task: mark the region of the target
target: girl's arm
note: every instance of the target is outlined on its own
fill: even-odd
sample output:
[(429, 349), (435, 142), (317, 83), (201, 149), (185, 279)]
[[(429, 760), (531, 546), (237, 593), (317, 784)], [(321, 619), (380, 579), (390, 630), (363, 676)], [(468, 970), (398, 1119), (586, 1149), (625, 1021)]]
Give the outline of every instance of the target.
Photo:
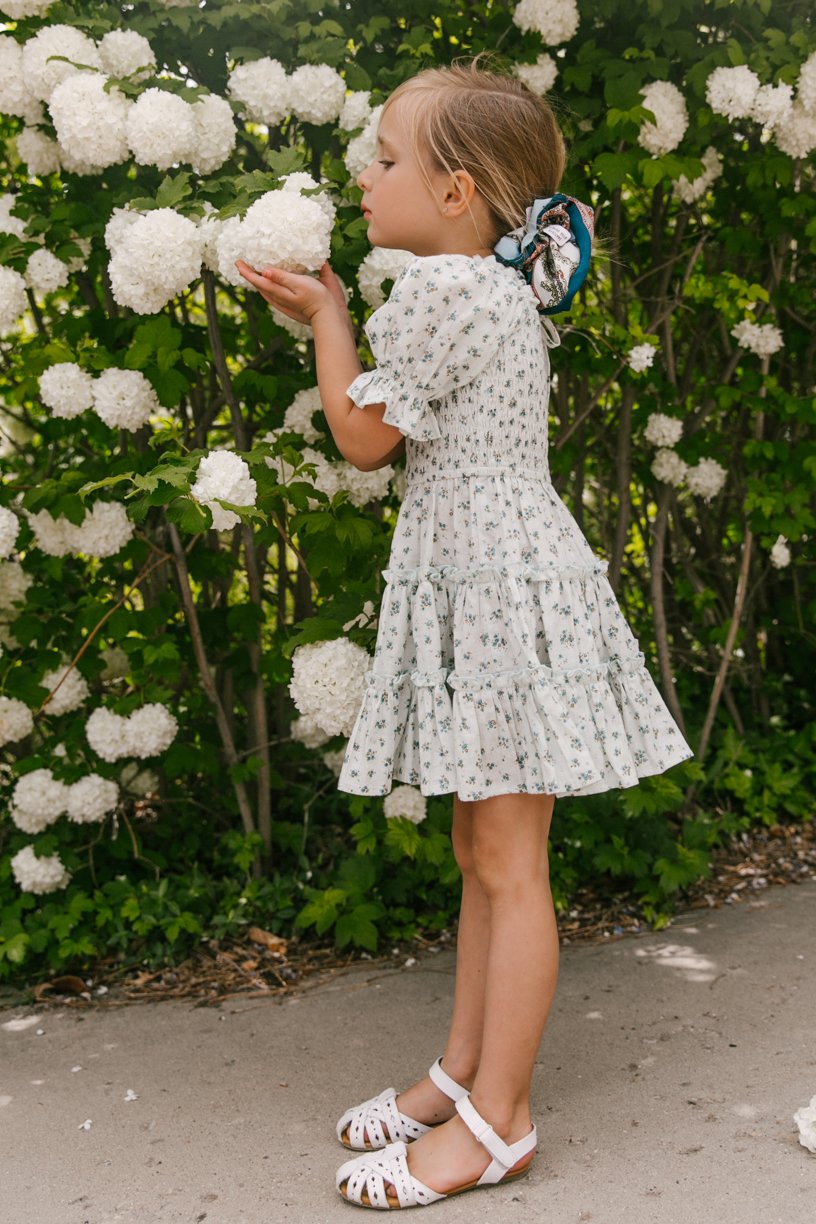
[(319, 278), (287, 272), (277, 268), (265, 268), (261, 275), (243, 261), (235, 261), (240, 273), (258, 288), (266, 301), (289, 316), (313, 327), (318, 385), (325, 416), (335, 442), (344, 458), (359, 470), (370, 471), (384, 466), (404, 450), (405, 435), (395, 427), (382, 422), (386, 404), (371, 404), (360, 410), (344, 392), (362, 371), (356, 345), (353, 326), (342, 289), (327, 261), (321, 269)]

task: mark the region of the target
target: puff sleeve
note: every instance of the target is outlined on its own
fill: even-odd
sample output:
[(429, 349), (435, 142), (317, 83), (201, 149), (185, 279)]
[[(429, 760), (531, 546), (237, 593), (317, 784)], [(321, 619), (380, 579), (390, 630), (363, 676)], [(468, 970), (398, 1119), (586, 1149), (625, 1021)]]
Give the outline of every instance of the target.
[(359, 374), (346, 393), (359, 408), (371, 403), (386, 403), (383, 421), (418, 441), (441, 437), (438, 417), (430, 402), (473, 380), (484, 369), (497, 349), (497, 333), (507, 322), (508, 293), (489, 268), (480, 268), (479, 261), (469, 256), (449, 255), (441, 256), (415, 256), (397, 276), (388, 300), (370, 315), (364, 329), (377, 365), (375, 369)]

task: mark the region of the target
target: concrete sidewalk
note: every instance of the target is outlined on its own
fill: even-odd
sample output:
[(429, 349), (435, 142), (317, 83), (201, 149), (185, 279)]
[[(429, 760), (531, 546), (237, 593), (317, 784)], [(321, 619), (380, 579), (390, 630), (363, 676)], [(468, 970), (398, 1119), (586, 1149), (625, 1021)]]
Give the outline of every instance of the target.
[[(404, 969), (359, 965), (285, 1001), (230, 1000), (217, 1007), (169, 1001), (86, 1013), (13, 1008), (0, 1011), (0, 1219), (3, 1224), (331, 1224), (376, 1218), (338, 1198), (334, 1171), (347, 1155), (332, 1132), (341, 1111), (388, 1086), (403, 1089), (442, 1052), (453, 993), (454, 952), (442, 951)], [(563, 949), (559, 987), (536, 1067), (533, 1101), (540, 1146), (531, 1174), (515, 1184), (465, 1193), (434, 1205), (434, 1221), (546, 1222), (575, 1224), (811, 1224), (816, 1218), (816, 1157), (800, 1146), (791, 1115), (816, 1092), (816, 880), (771, 890), (739, 906), (681, 914), (665, 932)]]

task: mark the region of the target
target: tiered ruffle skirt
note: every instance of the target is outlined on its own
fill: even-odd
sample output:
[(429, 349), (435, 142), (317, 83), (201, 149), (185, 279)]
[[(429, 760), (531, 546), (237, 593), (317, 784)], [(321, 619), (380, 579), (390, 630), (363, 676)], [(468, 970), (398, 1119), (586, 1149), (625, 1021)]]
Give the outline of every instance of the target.
[(499, 472), (409, 483), (396, 527), (379, 617), (375, 654), (338, 781), (339, 790), (364, 795), (388, 794), (395, 781), (416, 785), (425, 796), (456, 792), (464, 802), (515, 791), (577, 796), (636, 784), (641, 777), (662, 772), (693, 755), (657, 690), (606, 576), (606, 563), (596, 557), (548, 479)]

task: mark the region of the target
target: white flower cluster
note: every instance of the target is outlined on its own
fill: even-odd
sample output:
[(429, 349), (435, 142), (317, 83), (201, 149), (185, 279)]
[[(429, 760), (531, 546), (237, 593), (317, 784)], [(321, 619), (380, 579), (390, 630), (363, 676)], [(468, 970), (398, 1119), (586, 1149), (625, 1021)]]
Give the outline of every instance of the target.
[(514, 63), (513, 68), (514, 74), (532, 91), (541, 95), (546, 95), (552, 88), (558, 76), (558, 68), (555, 58), (546, 52), (539, 55), (534, 63)]
[(49, 692), (59, 686), (44, 708), (44, 712), (50, 715), (58, 716), (76, 709), (87, 699), (89, 692), (87, 681), (75, 667), (66, 672), (69, 660), (63, 659), (62, 667), (46, 672), (38, 683)]
[[(180, 161), (189, 163), (197, 173), (209, 173), (221, 166), (235, 148), (236, 127), (230, 102), (216, 95), (207, 95), (191, 103), (164, 88), (150, 87), (134, 101), (116, 87), (105, 89), (112, 77), (141, 81), (156, 73), (156, 57), (148, 41), (135, 31), (111, 30), (98, 43), (72, 26), (57, 24), (44, 27), (20, 46), (12, 38), (0, 37), (0, 113), (18, 115), (31, 124), (43, 121), (41, 102), (47, 103), (57, 136), (56, 148), (45, 136), (29, 134), (20, 144), (20, 156), (28, 160), (30, 173), (47, 173), (62, 166), (74, 174), (95, 174), (134, 155), (135, 161), (165, 169)], [(72, 62), (48, 57), (65, 56)]]
[(0, 562), (0, 617), (14, 609), (25, 601), (26, 594), (33, 581), (31, 575), (24, 571), (21, 564), (16, 561)]
[(739, 346), (747, 349), (761, 357), (772, 355), (782, 348), (784, 342), (782, 332), (773, 324), (758, 324), (748, 319), (743, 319), (732, 328), (730, 334), (736, 338)]
[(716, 149), (712, 146), (708, 146), (702, 155), (701, 159), (705, 168), (702, 174), (690, 181), (685, 175), (681, 175), (672, 187), (672, 193), (675, 198), (689, 204), (694, 202), (706, 193), (711, 184), (722, 174), (722, 160)]
[(31, 845), (26, 845), (10, 859), (12, 872), (16, 881), (22, 890), (36, 894), (44, 894), (65, 888), (70, 881), (71, 876), (57, 854), (38, 857)]
[(154, 414), (160, 412), (161, 406), (153, 386), (140, 371), (110, 367), (102, 372), (93, 383), (93, 407), (102, 421), (111, 427), (135, 431), (147, 423)]
[(141, 314), (158, 313), (173, 297), (187, 289), (200, 274), (202, 259), (202, 232), (197, 224), (171, 208), (159, 208), (142, 214), (115, 213), (105, 230), (105, 241), (111, 256), (108, 267), (112, 293), (117, 302)]
[(233, 217), (222, 223), (216, 242), (218, 269), (221, 275), (232, 284), (248, 285), (235, 266), (235, 260), (240, 258), (259, 270), (271, 265), (300, 274), (319, 269), (329, 257), (331, 232), (334, 224), (335, 209), (328, 197), (321, 202), (315, 197), (306, 197), (295, 191), (284, 188), (267, 192), (254, 201), (243, 218)]
[(0, 558), (7, 558), (14, 549), (20, 529), (20, 522), (15, 513), (6, 507), (0, 507)]
[(657, 348), (647, 342), (633, 347), (628, 352), (627, 357), (627, 361), (631, 369), (636, 372), (641, 372), (652, 366)]
[(426, 819), (427, 813), (427, 802), (425, 797), (418, 788), (408, 785), (396, 785), (385, 797), (383, 803), (384, 814), (387, 819), (404, 817), (417, 825)]
[(41, 176), (57, 172), (61, 165), (59, 144), (45, 133), (34, 127), (26, 126), (16, 136), (16, 146), (18, 157), (26, 165), (30, 175)]
[(242, 105), (248, 118), (260, 124), (276, 125), (290, 114), (304, 121), (316, 124), (335, 123), (343, 110), (345, 102), (345, 81), (335, 69), (326, 64), (302, 65), (289, 75), (281, 62), (267, 56), (235, 67), (229, 75), (228, 90), (234, 99)]
[(9, 813), (12, 820), (22, 831), (32, 834), (41, 832), (55, 821), (66, 811), (69, 787), (54, 777), (51, 769), (39, 768), (19, 778), (13, 791)]
[(806, 112), (816, 112), (816, 51), (815, 49), (801, 67), (797, 83), (797, 101)]
[(14, 215), (13, 210), (17, 202), (17, 196), (10, 192), (0, 193), (0, 232), (10, 233), (22, 238), (26, 237), (26, 225), (24, 220)]
[(190, 495), (211, 510), (214, 530), (227, 530), (241, 521), (236, 513), (221, 506), (218, 499), (240, 506), (255, 506), (257, 494), (257, 485), (246, 462), (232, 451), (214, 450), (202, 458), (199, 464), (195, 480), (190, 488)]
[(6, 15), (14, 20), (22, 19), (32, 16), (44, 16), (55, 0), (2, 0), (0, 8)]
[(0, 696), (0, 746), (23, 739), (33, 731), (33, 716), (28, 706), (20, 700), (6, 696)]
[(28, 286), (38, 297), (42, 297), (68, 285), (69, 270), (67, 266), (50, 251), (46, 247), (41, 247), (30, 256), (26, 266), (25, 279)]
[(114, 811), (119, 800), (119, 791), (116, 782), (106, 779), (95, 773), (90, 773), (68, 787), (66, 814), (71, 821), (80, 824), (103, 820), (105, 816)]
[(812, 1153), (816, 1154), (816, 1094), (811, 1099), (809, 1105), (800, 1107), (793, 1115), (793, 1120), (799, 1130), (799, 1143)]
[(379, 122), (385, 104), (380, 104), (369, 111), (365, 126), (361, 132), (349, 140), (344, 155), (345, 166), (350, 177), (356, 178), (377, 155), (377, 137)]
[(104, 70), (107, 74), (116, 78), (129, 77), (138, 82), (154, 73), (157, 67), (155, 55), (148, 40), (136, 31), (131, 30), (113, 29), (104, 35), (97, 45)]
[(44, 404), (51, 409), (55, 418), (72, 419), (93, 405), (94, 397), (93, 391), (94, 380), (92, 375), (82, 370), (78, 364), (71, 362), (60, 362), (47, 367), (39, 377), (39, 386), (40, 396)]
[(392, 465), (388, 464), (371, 471), (362, 470), (345, 461), (338, 463), (340, 487), (348, 491), (350, 503), (358, 507), (363, 507), (374, 501), (382, 500), (387, 495), (389, 482), (395, 471)]
[(751, 118), (766, 127), (773, 128), (787, 120), (792, 112), (793, 98), (793, 87), (785, 82), (774, 86), (769, 84), (760, 86), (756, 93), (751, 113)]
[(103, 66), (99, 51), (94, 40), (72, 26), (65, 24), (45, 25), (22, 45), (22, 73), (26, 88), (33, 98), (48, 104), (55, 87), (69, 76), (83, 74), (83, 69), (77, 68), (76, 64), (101, 71)]
[(364, 649), (345, 637), (325, 641), (305, 644), (297, 647), (292, 656), (293, 671), (288, 689), (298, 711), (323, 727), (329, 735), (350, 734), (362, 701), (371, 658)]
[(154, 756), (166, 750), (174, 739), (179, 726), (174, 715), (160, 703), (148, 703), (127, 716), (121, 716), (103, 707), (97, 707), (86, 722), (86, 737), (91, 748), (104, 760), (112, 762), (124, 757), (144, 758)]
[(790, 565), (791, 559), (791, 555), (787, 540), (783, 535), (779, 535), (771, 549), (770, 554), (770, 560), (772, 565), (777, 569), (785, 568)]
[(321, 757), (323, 762), (326, 766), (338, 779), (342, 768), (346, 752), (346, 746), (344, 745), (338, 749), (322, 752)]
[(713, 459), (704, 458), (699, 460), (697, 464), (687, 469), (685, 479), (687, 487), (693, 494), (702, 497), (707, 503), (720, 492), (725, 482), (727, 475), (726, 469)]
[(644, 436), (647, 442), (657, 447), (672, 447), (676, 445), (682, 435), (683, 427), (682, 422), (676, 418), (660, 413), (652, 413), (649, 417), (644, 432)]
[(721, 491), (727, 476), (726, 469), (714, 460), (707, 458), (700, 459), (696, 465), (690, 467), (673, 449), (663, 448), (658, 450), (651, 467), (652, 474), (659, 480), (677, 487), (684, 483), (690, 492), (708, 502)]
[(290, 722), (290, 734), (292, 739), (310, 749), (315, 749), (326, 743), (331, 737), (313, 718), (306, 715), (301, 715)]
[(746, 65), (718, 67), (711, 72), (706, 80), (706, 101), (713, 111), (731, 120), (750, 117), (760, 82), (760, 76)]
[(808, 110), (796, 99), (788, 116), (776, 125), (773, 130), (774, 141), (780, 150), (792, 158), (806, 158), (816, 147), (816, 114)]
[(316, 428), (312, 422), (313, 414), (318, 411), (322, 411), (322, 403), (318, 386), (301, 389), (297, 392), (292, 402), (285, 410), (282, 431), (293, 431), (301, 435), (308, 442), (314, 442), (323, 436), (323, 431)]
[(130, 152), (127, 137), (127, 118), (134, 105), (117, 87), (105, 92), (108, 77), (103, 73), (80, 72), (66, 77), (54, 89), (47, 103), (56, 133), (61, 163), (70, 172), (82, 175), (98, 174), (110, 166), (127, 160)]
[(231, 106), (227, 100), (217, 95), (206, 96), (191, 104), (178, 95), (157, 87), (150, 87), (142, 93), (128, 111), (126, 121), (127, 142), (136, 162), (166, 170), (178, 162), (189, 163), (199, 173), (209, 173), (218, 168), (228, 159), (235, 146), (236, 128)]
[(685, 100), (679, 88), (671, 82), (658, 80), (648, 83), (641, 91), (643, 105), (655, 114), (655, 124), (648, 120), (641, 125), (638, 136), (638, 143), (645, 149), (655, 155), (661, 155), (670, 152), (679, 145), (688, 127), (688, 113)]
[(687, 466), (684, 460), (673, 449), (663, 448), (658, 450), (651, 466), (651, 470), (656, 479), (664, 483), (670, 484), (676, 487), (682, 483), (687, 470)]
[(54, 519), (46, 509), (33, 514), (27, 511), (30, 524), (35, 534), (37, 545), (43, 552), (53, 556), (63, 556), (69, 554), (80, 554), (102, 558), (117, 554), (133, 536), (133, 525), (128, 517), (125, 509), (120, 503), (97, 501), (78, 527), (62, 516)]
[(0, 266), (0, 335), (6, 334), (15, 328), (28, 306), (28, 300), (26, 294), (26, 283), (22, 275), (13, 269), (5, 266)]
[(513, 13), (513, 22), (523, 31), (535, 30), (547, 45), (556, 46), (571, 39), (577, 31), (580, 19), (576, 0), (520, 0)]
[(348, 93), (344, 100), (343, 106), (336, 125), (343, 131), (351, 131), (364, 127), (369, 121), (372, 110), (370, 103), (371, 90), (359, 90)]
[(816, 146), (816, 84), (815, 52), (811, 54), (801, 67), (795, 97), (789, 84), (782, 82), (777, 85), (761, 85), (758, 75), (745, 65), (717, 68), (708, 77), (706, 83), (706, 98), (712, 110), (731, 119), (750, 119), (761, 124), (771, 133), (778, 148), (792, 158), (807, 157)]
[(22, 53), (22, 45), (10, 36), (0, 34), (0, 114), (20, 117), (32, 124), (40, 122), (44, 119), (44, 112), (41, 104), (29, 93), (23, 72)]
[(414, 256), (411, 252), (405, 250), (375, 247), (364, 257), (358, 269), (357, 277), (360, 293), (366, 303), (376, 309), (385, 303), (386, 296), (383, 290), (383, 283), (386, 279), (395, 280)]

